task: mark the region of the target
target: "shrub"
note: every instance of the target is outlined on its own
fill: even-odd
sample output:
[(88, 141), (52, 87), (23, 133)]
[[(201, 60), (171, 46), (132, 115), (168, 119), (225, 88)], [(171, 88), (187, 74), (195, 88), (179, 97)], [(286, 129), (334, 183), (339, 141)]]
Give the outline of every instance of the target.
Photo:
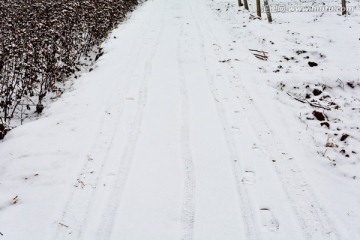
[(63, 81), (80, 69), (82, 63), (81, 58), (90, 58), (90, 53), (96, 52), (101, 53), (100, 45), (109, 33), (125, 16), (137, 4), (137, 0), (0, 0), (0, 140), (13, 126), (13, 122), (21, 122), (28, 116), (34, 113), (41, 113), (44, 107), (43, 99), (48, 95), (61, 92), (60, 86)]

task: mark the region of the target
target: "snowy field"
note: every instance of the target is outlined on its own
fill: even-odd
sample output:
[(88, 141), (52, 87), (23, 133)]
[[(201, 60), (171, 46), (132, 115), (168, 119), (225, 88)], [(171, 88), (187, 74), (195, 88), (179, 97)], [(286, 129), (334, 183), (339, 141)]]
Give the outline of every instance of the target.
[[(30, 122), (9, 132), (0, 144), (0, 239), (22, 240), (26, 239), (143, 240), (231, 240), (236, 239), (259, 240), (360, 240), (360, 73), (360, 26), (360, 1), (350, 1), (347, 5), (355, 7), (346, 18), (338, 12), (273, 12), (273, 24), (267, 23), (266, 19), (256, 19), (253, 1), (249, 12), (237, 7), (237, 1), (223, 0), (149, 0), (137, 8), (126, 22), (113, 31), (103, 46), (105, 53), (93, 67), (93, 71), (82, 73), (63, 96), (46, 109), (38, 120)], [(293, 6), (312, 5), (310, 1), (292, 2)], [(341, 3), (324, 1), (328, 6)], [(269, 1), (276, 5), (282, 2)]]

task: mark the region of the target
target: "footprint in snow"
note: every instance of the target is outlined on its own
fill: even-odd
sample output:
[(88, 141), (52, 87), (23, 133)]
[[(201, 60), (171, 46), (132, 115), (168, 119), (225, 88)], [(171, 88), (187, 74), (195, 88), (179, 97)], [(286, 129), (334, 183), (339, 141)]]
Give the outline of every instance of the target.
[(245, 171), (244, 173), (244, 177), (242, 179), (242, 183), (245, 184), (253, 184), (255, 181), (255, 173), (252, 171)]
[(261, 220), (263, 227), (264, 230), (270, 232), (276, 232), (279, 228), (279, 223), (277, 219), (274, 216), (272, 212), (269, 208), (261, 208), (260, 210)]

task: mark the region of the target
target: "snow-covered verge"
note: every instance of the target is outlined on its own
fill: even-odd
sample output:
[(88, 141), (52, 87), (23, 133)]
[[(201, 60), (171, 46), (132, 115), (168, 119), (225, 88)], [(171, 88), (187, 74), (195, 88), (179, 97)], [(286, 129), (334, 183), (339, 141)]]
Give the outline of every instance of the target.
[[(251, 53), (266, 56), (264, 60), (259, 59), (256, 64), (258, 68), (257, 77), (262, 79), (265, 84), (269, 84), (279, 91), (279, 100), (283, 103), (291, 106), (313, 137), (318, 148), (318, 154), (324, 157), (322, 161), (334, 166), (334, 170), (345, 177), (355, 179), (359, 177), (360, 149), (360, 64), (359, 60), (360, 52), (360, 1), (349, 1), (348, 6), (352, 6), (355, 11), (351, 12), (345, 17), (338, 12), (295, 12), (271, 13), (275, 21), (270, 25), (264, 20), (254, 19), (251, 13), (239, 9), (234, 1), (211, 1), (211, 7), (227, 25), (235, 39), (248, 48)], [(312, 1), (305, 1), (297, 2), (291, 1), (288, 6), (306, 6), (316, 3)], [(282, 2), (284, 7), (287, 1), (270, 1), (270, 5), (275, 5)], [(324, 1), (328, 6), (335, 6), (339, 3)], [(324, 4), (316, 2), (317, 5)], [(254, 11), (250, 4), (250, 9)], [(314, 67), (311, 63), (316, 63)]]
[[(93, 239), (156, 240), (164, 239), (230, 240), (241, 239), (306, 240), (359, 239), (360, 200), (358, 172), (357, 153), (346, 156), (336, 151), (348, 141), (346, 152), (357, 151), (356, 131), (338, 132), (350, 135), (343, 141), (337, 141), (335, 137), (328, 140), (340, 147), (325, 148), (328, 132), (336, 127), (351, 128), (333, 120), (339, 109), (350, 103), (349, 96), (356, 98), (356, 86), (352, 88), (346, 81), (358, 73), (332, 55), (333, 47), (308, 46), (308, 23), (302, 19), (305, 15), (293, 13), (291, 21), (274, 14), (274, 23), (270, 26), (266, 21), (252, 20), (249, 13), (238, 10), (234, 2), (199, 0), (152, 0), (138, 8), (127, 22), (114, 31), (103, 46), (104, 54), (89, 73), (85, 73), (73, 84), (72, 88), (43, 113), (41, 119), (24, 125), (11, 131), (0, 144), (0, 239)], [(335, 53), (353, 60), (352, 66), (356, 66), (357, 47)], [(333, 98), (343, 92), (347, 102), (335, 101), (336, 105), (319, 100), (326, 94)], [(267, 51), (268, 61), (258, 60), (249, 49)], [(324, 111), (328, 119), (323, 121), (313, 120), (312, 111)], [(356, 33), (344, 31), (349, 37), (332, 42), (342, 47), (341, 41), (348, 41)], [(314, 33), (315, 41), (327, 40), (317, 36), (323, 34), (319, 27)], [(352, 114), (350, 119), (344, 115), (342, 119), (356, 123), (359, 116)], [(350, 21), (332, 14), (328, 21)], [(344, 160), (331, 161), (327, 158), (337, 154)], [(339, 87), (331, 83), (332, 79), (342, 78)], [(302, 35), (297, 34), (296, 23), (304, 29)], [(318, 62), (318, 67), (307, 66), (309, 60)], [(358, 21), (355, 13), (348, 18)], [(340, 71), (339, 65), (348, 70)], [(312, 105), (322, 104), (320, 108)]]
[[(298, 138), (303, 150), (314, 153), (309, 155), (307, 161), (301, 163), (310, 179), (315, 182), (317, 194), (323, 197), (324, 203), (329, 202), (328, 207), (338, 214), (339, 221), (348, 222), (342, 227), (356, 230), (355, 222), (360, 219), (358, 208), (359, 204), (360, 152), (360, 47), (360, 1), (350, 1), (346, 4), (351, 10), (345, 18), (340, 12), (323, 11), (305, 12), (288, 11), (293, 6), (299, 7), (310, 6), (339, 6), (340, 2), (328, 1), (268, 1), (275, 10), (277, 6), (285, 6), (281, 12), (272, 12), (273, 24), (268, 24), (265, 12), (262, 19), (257, 19), (256, 14), (255, 3), (250, 1), (250, 12), (238, 7), (237, 2), (229, 0), (211, 0), (208, 5), (227, 28), (234, 41), (227, 44), (229, 53), (245, 46), (257, 59), (250, 63), (258, 69), (256, 73), (245, 70), (247, 75), (259, 84), (267, 85), (274, 89), (276, 93), (275, 97), (285, 110), (292, 113), (294, 118), (285, 120), (284, 128), (292, 128), (294, 132), (298, 132), (297, 136), (288, 135), (287, 138)], [(224, 64), (237, 60), (238, 55), (231, 54), (232, 58), (224, 59)], [(347, 239), (354, 239), (359, 237), (359, 231), (355, 231), (353, 235), (349, 235)], [(327, 180), (316, 181), (326, 175)], [(345, 195), (338, 189), (345, 189)]]

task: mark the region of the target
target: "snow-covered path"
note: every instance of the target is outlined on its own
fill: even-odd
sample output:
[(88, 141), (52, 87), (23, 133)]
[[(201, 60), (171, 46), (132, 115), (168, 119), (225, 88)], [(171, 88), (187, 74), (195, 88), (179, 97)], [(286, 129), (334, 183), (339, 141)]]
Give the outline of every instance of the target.
[[(276, 239), (347, 239), (349, 231), (318, 201), (298, 162), (311, 156), (297, 145), (297, 137), (289, 137), (289, 129), (282, 120), (288, 118), (283, 108), (270, 101), (267, 87), (246, 80), (246, 71), (252, 71), (253, 56), (239, 44), (234, 51), (228, 52), (229, 44), (235, 42), (215, 19), (203, 0), (153, 0), (145, 3), (133, 14), (130, 20), (113, 33), (105, 48), (107, 52), (99, 61), (93, 71), (85, 74), (75, 85), (75, 90), (66, 94), (50, 108), (43, 119), (12, 131), (2, 146), (1, 158), (6, 159), (7, 167), (2, 169), (2, 184), (9, 199), (18, 191), (19, 206), (0, 205), (6, 216), (18, 216), (17, 224), (1, 218), (0, 231), (10, 239), (98, 239), (148, 240), (177, 239), (189, 240)], [(16, 187), (16, 175), (19, 171), (32, 173), (24, 183), (26, 187)], [(23, 145), (21, 156), (14, 149)], [(236, 61), (220, 62), (232, 58), (236, 54)]]

